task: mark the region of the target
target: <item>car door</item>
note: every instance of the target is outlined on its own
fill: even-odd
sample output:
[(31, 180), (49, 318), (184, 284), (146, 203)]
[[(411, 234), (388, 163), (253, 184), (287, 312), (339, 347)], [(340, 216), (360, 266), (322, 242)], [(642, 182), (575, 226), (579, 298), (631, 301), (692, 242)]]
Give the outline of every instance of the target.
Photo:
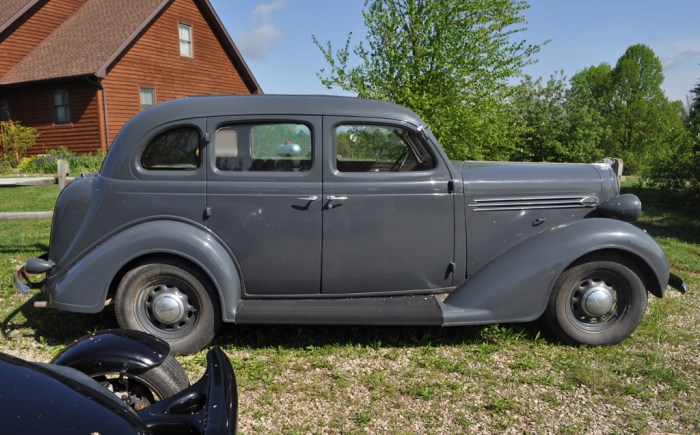
[(454, 201), (450, 187), (450, 175), (445, 162), (432, 150), (421, 132), (412, 125), (384, 120), (334, 117), (324, 117), (323, 232), (322, 294), (407, 293), (433, 291), (451, 286), (454, 254)]
[(207, 123), (210, 137), (209, 169), (207, 175), (207, 225), (229, 247), (238, 263), (242, 275), (245, 295), (285, 295), (318, 294), (320, 290), (321, 264), (321, 117), (223, 117), (209, 118)]

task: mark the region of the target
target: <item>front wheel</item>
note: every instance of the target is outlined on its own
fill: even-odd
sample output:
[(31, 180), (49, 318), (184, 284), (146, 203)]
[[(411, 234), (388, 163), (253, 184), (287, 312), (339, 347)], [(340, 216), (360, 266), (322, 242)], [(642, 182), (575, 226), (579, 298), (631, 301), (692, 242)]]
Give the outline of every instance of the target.
[(125, 373), (101, 373), (97, 371), (93, 373), (86, 373), (113, 393), (130, 407), (136, 411), (140, 410), (181, 391), (189, 386), (189, 380), (184, 370), (174, 357), (169, 355), (160, 366), (151, 368), (145, 372), (139, 374)]
[(624, 257), (608, 256), (593, 259), (576, 265), (565, 271), (554, 284), (547, 306), (544, 317), (549, 328), (564, 342), (572, 344), (607, 345), (619, 343), (630, 335), (640, 323), (647, 305), (647, 293), (636, 266)]
[(120, 327), (142, 331), (162, 339), (169, 343), (171, 350), (174, 354), (186, 354), (198, 351), (210, 343), (219, 327), (221, 320), (217, 300), (211, 296), (206, 287), (210, 281), (198, 270), (186, 263), (175, 259), (164, 259), (138, 265), (123, 276), (115, 295), (115, 313)]

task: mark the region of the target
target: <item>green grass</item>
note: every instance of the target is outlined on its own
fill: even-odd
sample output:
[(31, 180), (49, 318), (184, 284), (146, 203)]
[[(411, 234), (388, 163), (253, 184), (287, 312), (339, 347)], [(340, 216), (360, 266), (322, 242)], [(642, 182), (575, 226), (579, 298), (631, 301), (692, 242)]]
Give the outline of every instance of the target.
[[(243, 433), (387, 433), (493, 433), (497, 432), (616, 433), (637, 432), (700, 433), (700, 296), (700, 209), (692, 196), (659, 192), (639, 187), (627, 187), (642, 198), (645, 212), (638, 224), (656, 238), (667, 253), (674, 272), (682, 275), (692, 287), (686, 296), (669, 289), (664, 299), (651, 298), (646, 316), (637, 331), (621, 344), (608, 347), (562, 346), (541, 330), (539, 323), (446, 328), (434, 327), (317, 326), (223, 325), (214, 345), (222, 347), (235, 367), (240, 398), (240, 428)], [(98, 315), (80, 315), (32, 308), (35, 297), (20, 296), (12, 290), (10, 276), (13, 265), (47, 250), (50, 221), (0, 222), (0, 318), (2, 322), (0, 350), (44, 362), (70, 342), (88, 332), (117, 326), (111, 308)], [(5, 211), (17, 211), (20, 203), (30, 210), (49, 210), (57, 191), (55, 186), (0, 189), (0, 207)], [(193, 381), (204, 371), (205, 351), (180, 359)]]

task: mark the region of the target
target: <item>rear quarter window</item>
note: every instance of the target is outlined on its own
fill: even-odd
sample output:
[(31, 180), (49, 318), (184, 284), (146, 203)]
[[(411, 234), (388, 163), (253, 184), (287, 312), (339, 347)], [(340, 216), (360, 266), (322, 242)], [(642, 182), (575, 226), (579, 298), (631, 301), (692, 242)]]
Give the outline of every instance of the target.
[(151, 170), (196, 170), (200, 165), (200, 135), (198, 129), (191, 127), (180, 127), (163, 132), (150, 141), (144, 149), (141, 159), (141, 165), (144, 169)]

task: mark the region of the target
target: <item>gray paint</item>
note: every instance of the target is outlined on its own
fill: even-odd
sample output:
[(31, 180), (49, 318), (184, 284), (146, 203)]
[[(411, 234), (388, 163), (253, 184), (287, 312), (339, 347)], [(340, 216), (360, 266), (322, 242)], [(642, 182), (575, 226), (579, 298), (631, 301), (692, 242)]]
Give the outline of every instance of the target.
[[(609, 166), (495, 163), (449, 161), (433, 136), (414, 113), (393, 104), (345, 97), (257, 96), (190, 97), (157, 105), (135, 116), (118, 135), (99, 175), (79, 178), (58, 197), (48, 258), (55, 263), (44, 286), (53, 306), (70, 311), (100, 312), (110, 287), (116, 283), (123, 267), (148, 255), (166, 254), (185, 258), (209, 276), (221, 301), (223, 321), (293, 323), (409, 323), (415, 313), (415, 323), (435, 323), (439, 312), (445, 325), (530, 320), (541, 314), (555, 278), (580, 257), (599, 250), (614, 250), (633, 257), (645, 271), (649, 290), (661, 296), (669, 278), (667, 259), (656, 243), (640, 229), (620, 221), (599, 218), (597, 207), (620, 194), (616, 176)], [(304, 122), (311, 127), (315, 148), (311, 170), (299, 173), (228, 173), (214, 169), (209, 140), (219, 126), (237, 121), (272, 121)], [(332, 129), (337, 123), (357, 121), (401, 126), (423, 137), (433, 150), (438, 163), (434, 170), (411, 173), (339, 173), (335, 168)], [(201, 167), (192, 171), (148, 171), (141, 167), (140, 156), (145, 145), (159, 133), (182, 124), (193, 127), (201, 134)], [(329, 196), (347, 197), (330, 205)], [(297, 199), (308, 196), (319, 196), (317, 202)]]
[(446, 325), (476, 324), (491, 322), (520, 322), (534, 320), (543, 313), (550, 291), (556, 279), (568, 266), (587, 254), (605, 250), (620, 252), (640, 261), (652, 270), (655, 281), (646, 283), (649, 289), (663, 292), (668, 282), (668, 263), (659, 245), (638, 228), (620, 221), (601, 218), (579, 220), (569, 225), (552, 228), (519, 244), (491, 261), (445, 298), (441, 304)]

